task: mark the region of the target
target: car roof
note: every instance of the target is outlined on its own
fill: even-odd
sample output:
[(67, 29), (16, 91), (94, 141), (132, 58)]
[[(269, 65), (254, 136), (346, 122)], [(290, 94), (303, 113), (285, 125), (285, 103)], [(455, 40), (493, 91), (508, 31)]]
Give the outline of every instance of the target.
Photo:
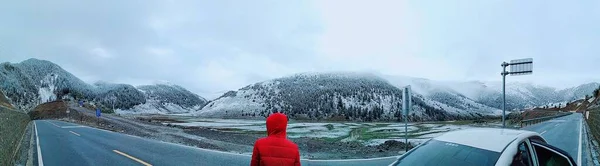
[(449, 132), (442, 135), (433, 139), (437, 140), (459, 144), (487, 150), (497, 152), (502, 152), (509, 144), (515, 140), (521, 140), (533, 136), (539, 136), (539, 134), (530, 131), (509, 129), (493, 128), (474, 128), (462, 130)]

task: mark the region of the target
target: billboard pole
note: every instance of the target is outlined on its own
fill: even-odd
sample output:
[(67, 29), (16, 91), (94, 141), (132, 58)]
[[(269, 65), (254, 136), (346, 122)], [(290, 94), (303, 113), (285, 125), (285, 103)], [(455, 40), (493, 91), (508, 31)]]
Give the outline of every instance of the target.
[[(511, 60), (510, 63), (504, 62), (501, 65), (503, 68), (501, 75), (502, 75), (502, 97), (503, 101), (502, 106), (502, 127), (505, 128), (506, 126), (506, 122), (505, 124), (506, 118), (506, 97), (505, 84), (506, 76), (509, 75), (523, 75), (530, 74), (532, 73), (533, 63), (533, 59), (531, 58), (526, 58), (528, 59), (523, 59)], [(506, 67), (507, 67), (510, 66), (510, 71), (506, 71)]]
[(505, 128), (505, 121), (506, 103), (505, 86), (505, 80), (507, 73), (506, 68), (508, 65), (508, 63), (504, 62), (500, 65), (503, 67), (502, 76), (502, 96), (503, 100), (502, 109), (502, 122), (503, 126), (501, 127)]

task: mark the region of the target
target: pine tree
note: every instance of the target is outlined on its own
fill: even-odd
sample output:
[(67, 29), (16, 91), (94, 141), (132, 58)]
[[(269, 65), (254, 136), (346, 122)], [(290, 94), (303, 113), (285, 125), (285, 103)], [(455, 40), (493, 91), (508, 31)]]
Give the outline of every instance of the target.
[(338, 105), (338, 110), (344, 110), (344, 105), (341, 98), (342, 97), (338, 98), (338, 102), (337, 107)]

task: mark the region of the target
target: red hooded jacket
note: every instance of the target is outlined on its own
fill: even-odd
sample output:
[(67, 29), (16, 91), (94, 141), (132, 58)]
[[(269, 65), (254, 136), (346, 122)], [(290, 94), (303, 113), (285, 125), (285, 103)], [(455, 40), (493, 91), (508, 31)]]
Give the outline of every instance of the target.
[(294, 143), (287, 139), (286, 135), (287, 119), (286, 115), (279, 113), (273, 113), (266, 119), (266, 123), (268, 136), (264, 138), (257, 140), (254, 146), (251, 163), (251, 166), (301, 166), (300, 162), (298, 146)]

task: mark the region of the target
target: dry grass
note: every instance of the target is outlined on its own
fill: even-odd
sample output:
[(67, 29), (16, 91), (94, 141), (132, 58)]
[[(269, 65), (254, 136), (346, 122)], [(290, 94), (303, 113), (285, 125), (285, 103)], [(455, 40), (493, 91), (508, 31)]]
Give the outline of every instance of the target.
[(527, 111), (522, 114), (523, 121), (524, 120), (533, 119), (543, 117), (545, 117), (557, 115), (561, 112), (558, 111), (548, 110), (535, 110), (531, 111)]
[(600, 139), (600, 109), (592, 109), (594, 110), (589, 110), (589, 119), (587, 119), (587, 122), (590, 129), (590, 132), (598, 142)]
[[(596, 109), (589, 110), (589, 119), (585, 120), (587, 121), (590, 132), (595, 140), (597, 141), (595, 142), (600, 142), (600, 109), (598, 108)], [(600, 160), (600, 158), (597, 159)]]
[(0, 165), (13, 165), (13, 155), (22, 136), (30, 120), (27, 114), (3, 107), (0, 107)]
[(538, 118), (552, 116), (557, 115), (562, 112), (544, 109), (533, 109), (535, 110), (531, 110), (525, 111), (521, 113), (512, 113), (508, 115), (508, 119), (514, 123), (520, 122), (520, 121)]

